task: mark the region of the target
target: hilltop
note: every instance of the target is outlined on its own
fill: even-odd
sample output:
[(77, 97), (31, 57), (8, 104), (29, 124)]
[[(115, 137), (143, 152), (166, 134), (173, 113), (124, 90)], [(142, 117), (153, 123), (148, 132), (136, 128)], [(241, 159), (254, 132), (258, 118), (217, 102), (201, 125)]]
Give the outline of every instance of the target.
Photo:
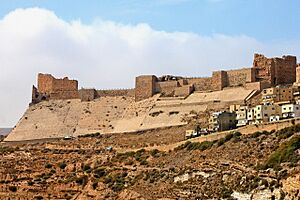
[(209, 114), (214, 111), (229, 110), (229, 106), (233, 104), (253, 104), (262, 90), (266, 88), (281, 85), (300, 84), (300, 68), (295, 56), (284, 56), (280, 58), (267, 58), (260, 54), (254, 54), (253, 67), (225, 71), (223, 70), (213, 72), (211, 77), (185, 77), (168, 75), (159, 77), (152, 75), (144, 75), (136, 77), (135, 88), (129, 89), (105, 90), (78, 88), (78, 81), (67, 78), (57, 79), (49, 74), (38, 74), (37, 87), (33, 86), (32, 91), (32, 102), (21, 119), (5, 140), (6, 142), (15, 141), (58, 138), (68, 136), (76, 136), (98, 132), (102, 134), (107, 133), (118, 133), (133, 132), (173, 126), (188, 125), (192, 121), (202, 124), (207, 124)]

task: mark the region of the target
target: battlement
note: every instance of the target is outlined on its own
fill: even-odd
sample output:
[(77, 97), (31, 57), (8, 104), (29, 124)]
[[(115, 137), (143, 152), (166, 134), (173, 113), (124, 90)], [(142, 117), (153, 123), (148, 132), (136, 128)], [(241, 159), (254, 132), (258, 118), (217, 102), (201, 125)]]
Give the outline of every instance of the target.
[[(226, 87), (233, 87), (242, 86), (249, 89), (260, 90), (269, 87), (281, 84), (293, 84), (296, 80), (296, 71), (297, 61), (295, 56), (286, 55), (281, 58), (268, 58), (261, 54), (255, 54), (252, 68), (244, 68), (224, 71), (224, 70), (213, 72), (211, 77), (186, 77), (167, 75), (161, 77), (157, 77), (153, 75), (144, 75), (136, 78), (136, 100), (139, 101), (150, 97), (157, 93), (160, 93), (165, 96), (186, 96), (195, 91), (214, 91), (221, 90)], [(299, 78), (300, 76), (300, 69), (299, 71)], [(175, 92), (179, 90), (182, 92)]]
[[(239, 69), (214, 71), (211, 77), (187, 77), (167, 75), (157, 77), (154, 75), (142, 75), (135, 78), (135, 89), (129, 89), (102, 90), (90, 89), (82, 89), (78, 90), (78, 84), (77, 80), (70, 80), (66, 77), (58, 80), (49, 74), (38, 74), (38, 87), (33, 86), (32, 93), (32, 103), (36, 103), (43, 100), (54, 99), (80, 99), (83, 101), (90, 101), (98, 98), (110, 96), (110, 97), (119, 96), (135, 97), (135, 100), (138, 101), (149, 98), (156, 94), (160, 93), (162, 96), (171, 97), (177, 96), (182, 97), (186, 97), (194, 91), (219, 91), (226, 87), (243, 87), (254, 90), (261, 90), (267, 87), (270, 87), (282, 84), (293, 84), (296, 80), (297, 76), (297, 83), (300, 83), (300, 69), (295, 56), (286, 55), (281, 58), (268, 58), (261, 54), (254, 54), (253, 66), (249, 68), (243, 68)], [(298, 65), (297, 72), (295, 71)]]
[(297, 60), (295, 56), (289, 56), (291, 55), (284, 56), (281, 58), (276, 57), (274, 58), (268, 58), (261, 54), (255, 54), (254, 56), (253, 67), (255, 70), (255, 75), (256, 81), (264, 81), (268, 82), (271, 86), (273, 86), (281, 84), (291, 84), (296, 81), (296, 72)]
[(66, 77), (62, 79), (58, 79), (54, 78), (51, 74), (44, 74), (40, 73), (38, 74), (37, 83), (38, 87), (33, 86), (32, 93), (32, 103), (37, 103), (43, 100), (56, 99), (74, 99), (79, 98), (78, 89), (78, 81), (76, 80), (70, 80)]

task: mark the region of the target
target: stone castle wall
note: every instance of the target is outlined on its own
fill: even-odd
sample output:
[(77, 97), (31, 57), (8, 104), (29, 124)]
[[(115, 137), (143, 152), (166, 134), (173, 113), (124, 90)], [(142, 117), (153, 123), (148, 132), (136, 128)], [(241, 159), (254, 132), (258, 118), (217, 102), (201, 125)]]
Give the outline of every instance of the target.
[(255, 76), (256, 80), (254, 81), (267, 81), (273, 86), (280, 84), (291, 84), (296, 81), (296, 71), (297, 61), (295, 56), (284, 56), (281, 58), (268, 58), (263, 55), (259, 54), (255, 54), (254, 56), (253, 67), (255, 71)]
[(226, 76), (226, 86), (230, 87), (237, 86), (246, 85), (244, 84), (249, 83), (255, 81), (255, 77), (254, 70), (251, 68), (246, 68), (242, 69), (232, 70), (226, 71), (227, 78)]
[(59, 91), (78, 91), (78, 81), (74, 80), (70, 80), (66, 77), (62, 79), (57, 79), (52, 76), (53, 75), (47, 74), (43, 74), (39, 73), (38, 76), (38, 91), (42, 93), (46, 93), (48, 94), (52, 93), (56, 93)]
[(37, 83), (38, 83), (38, 87), (33, 86), (32, 93), (32, 102), (30, 103), (37, 103), (43, 100), (56, 99), (74, 99), (79, 98), (78, 87), (78, 82), (75, 80), (70, 80), (66, 77), (62, 79), (57, 79), (52, 76), (53, 75), (39, 73)]
[(107, 96), (111, 97), (122, 96), (134, 97), (135, 95), (135, 89), (114, 89), (112, 90), (97, 90), (97, 93), (98, 97), (107, 97)]
[(135, 100), (138, 101), (146, 99), (152, 97), (155, 93), (156, 86), (155, 85), (157, 81), (157, 77), (156, 77), (153, 75), (142, 75), (144, 76), (140, 76), (136, 77), (135, 86)]
[(194, 86), (194, 90), (197, 91), (205, 91), (212, 90), (212, 78), (210, 77), (205, 77), (201, 78), (188, 78), (187, 81), (189, 85), (193, 85)]
[(276, 80), (275, 84), (290, 84), (296, 81), (296, 74), (297, 60), (295, 56), (284, 56), (281, 58), (274, 58), (275, 68), (275, 76)]
[(38, 87), (32, 89), (32, 102), (38, 102), (42, 100), (53, 99), (70, 99), (79, 98), (83, 101), (89, 101), (97, 98), (109, 96), (126, 96), (135, 97), (135, 100), (138, 101), (152, 97), (155, 94), (160, 93), (165, 96), (185, 96), (193, 91), (216, 91), (221, 90), (225, 87), (230, 87), (243, 86), (250, 89), (260, 90), (267, 87), (275, 86), (281, 84), (292, 84), (297, 80), (300, 84), (300, 70), (298, 66), (296, 74), (297, 61), (295, 56), (284, 56), (281, 58), (268, 58), (260, 54), (254, 54), (253, 68), (245, 68), (225, 71), (223, 70), (213, 72), (211, 77), (199, 77), (195, 78), (189, 77), (183, 77), (167, 75), (158, 78), (153, 75), (145, 75), (136, 77), (135, 85), (135, 89), (104, 90), (86, 89), (78, 90), (78, 82), (75, 80), (69, 80), (68, 78), (58, 79), (49, 74), (38, 74)]

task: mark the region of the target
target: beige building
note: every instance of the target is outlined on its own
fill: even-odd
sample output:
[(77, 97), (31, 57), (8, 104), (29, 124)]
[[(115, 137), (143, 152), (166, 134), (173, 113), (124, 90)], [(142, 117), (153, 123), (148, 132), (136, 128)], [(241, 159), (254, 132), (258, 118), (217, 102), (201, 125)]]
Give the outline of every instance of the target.
[(280, 119), (281, 113), (281, 108), (279, 105), (275, 104), (268, 104), (264, 105), (258, 105), (252, 108), (248, 108), (247, 119), (250, 125), (251, 124), (256, 124), (258, 123), (269, 122), (271, 117), (272, 119), (278, 119), (278, 116)]
[(294, 89), (291, 87), (274, 87), (270, 88), (267, 88), (262, 91), (262, 102), (263, 104), (274, 103), (284, 101), (288, 101), (292, 102), (294, 99)]
[(248, 106), (240, 105), (231, 105), (230, 108), (230, 112), (235, 112), (236, 114), (236, 122), (237, 122), (236, 126), (238, 127), (247, 125), (248, 122), (247, 118), (247, 114)]
[(282, 106), (281, 104), (282, 117), (285, 118), (289, 118), (300, 117), (300, 105), (298, 104), (283, 104)]
[(215, 112), (211, 114), (209, 121), (209, 130), (212, 131), (222, 131), (234, 129), (236, 128), (236, 114), (231, 112), (227, 112), (226, 111), (222, 112)]

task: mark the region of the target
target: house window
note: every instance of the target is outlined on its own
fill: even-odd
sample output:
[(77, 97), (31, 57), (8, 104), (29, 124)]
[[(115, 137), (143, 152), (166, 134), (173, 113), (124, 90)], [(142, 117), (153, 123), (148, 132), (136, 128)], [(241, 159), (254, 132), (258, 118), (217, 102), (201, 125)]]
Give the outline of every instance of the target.
[(272, 106), (272, 110), (275, 110), (274, 106), (273, 108)]
[(257, 114), (258, 117), (260, 117), (260, 114)]
[(264, 114), (265, 117), (268, 117), (268, 114)]
[(284, 110), (286, 110), (285, 106), (283, 109)]
[(299, 110), (299, 107), (296, 107), (296, 110)]

